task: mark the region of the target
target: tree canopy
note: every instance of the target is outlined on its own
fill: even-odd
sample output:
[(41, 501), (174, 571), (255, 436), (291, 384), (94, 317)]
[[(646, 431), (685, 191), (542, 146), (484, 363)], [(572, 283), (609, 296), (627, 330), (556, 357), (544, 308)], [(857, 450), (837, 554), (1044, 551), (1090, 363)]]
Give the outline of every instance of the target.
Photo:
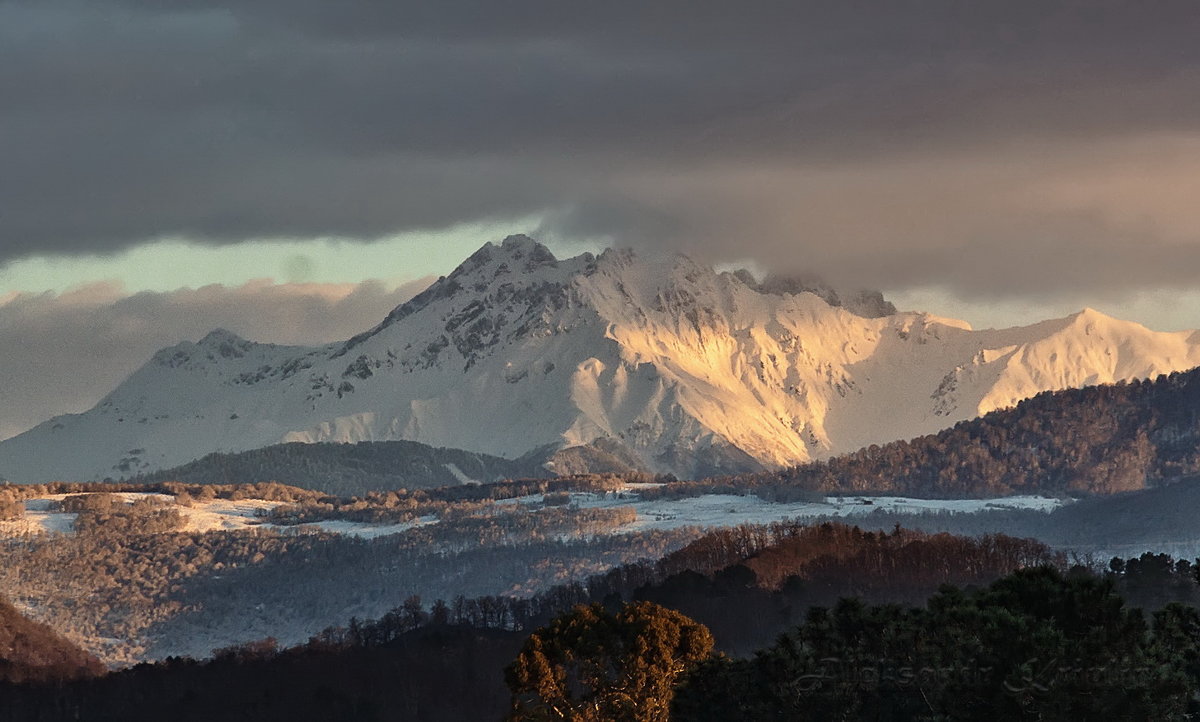
[(650, 602), (628, 603), (613, 615), (600, 604), (581, 605), (530, 635), (517, 659), (506, 669), (506, 680), (512, 692), (512, 709), (508, 720), (571, 720), (577, 722), (665, 722), (669, 717), (669, 707), (677, 677), (695, 663), (708, 657), (714, 643), (708, 629), (683, 615)]

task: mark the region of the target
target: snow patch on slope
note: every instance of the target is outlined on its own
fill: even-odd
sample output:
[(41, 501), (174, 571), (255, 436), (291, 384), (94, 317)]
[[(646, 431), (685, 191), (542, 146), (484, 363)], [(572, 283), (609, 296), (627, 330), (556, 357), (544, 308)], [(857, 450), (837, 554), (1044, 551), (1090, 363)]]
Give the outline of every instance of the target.
[[(188, 506), (176, 505), (173, 495), (133, 492), (121, 492), (112, 494), (129, 505), (140, 499), (151, 498), (168, 505), (182, 516), (183, 523), (178, 532), (195, 533), (223, 532), (257, 528), (296, 532), (317, 531), (334, 534), (370, 538), (400, 533), (437, 521), (436, 517), (428, 516), (410, 522), (387, 524), (364, 523), (336, 520), (325, 520), (296, 526), (278, 525), (266, 522), (264, 518), (283, 502), (258, 499), (229, 500), (225, 499), (195, 500)], [(71, 534), (77, 514), (53, 510), (54, 505), (71, 495), (59, 493), (25, 501), (25, 516), (21, 519), (0, 521), (0, 538), (10, 538), (30, 534)]]

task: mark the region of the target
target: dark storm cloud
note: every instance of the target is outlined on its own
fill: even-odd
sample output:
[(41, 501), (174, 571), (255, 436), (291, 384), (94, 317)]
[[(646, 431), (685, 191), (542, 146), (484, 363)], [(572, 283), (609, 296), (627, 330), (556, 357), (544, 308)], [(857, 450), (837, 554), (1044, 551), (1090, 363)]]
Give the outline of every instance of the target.
[[(113, 250), (170, 234), (223, 243), (265, 236), (337, 235), (364, 238), (467, 221), (543, 213), (548, 236), (610, 235), (618, 243), (662, 243), (721, 258), (759, 256), (771, 264), (799, 263), (880, 285), (944, 283), (967, 293), (1024, 293), (1034, 281), (1061, 280), (1068, 260), (1082, 289), (1105, 279), (1127, 286), (1160, 282), (1160, 260), (1200, 269), (1200, 252), (1190, 234), (1200, 217), (1174, 211), (1151, 223), (1168, 185), (1130, 161), (1124, 149), (1130, 138), (1160, 138), (1154, 153), (1187, 160), (1172, 183), (1200, 171), (1200, 152), (1185, 142), (1200, 129), (1200, 16), (1192, 2), (763, 2), (734, 4), (704, 0), (641, 3), (485, 2), (150, 2), (91, 0), (82, 3), (0, 1), (0, 261), (35, 253)], [(1067, 192), (1099, 173), (1144, 179), (1132, 200), (1101, 188), (1085, 198)], [(1020, 259), (1044, 250), (1048, 280), (1034, 272), (1004, 283), (978, 264), (1020, 268)], [(1102, 205), (1127, 204), (1128, 214), (1110, 218)], [(1034, 186), (1058, 204), (1021, 194)]]

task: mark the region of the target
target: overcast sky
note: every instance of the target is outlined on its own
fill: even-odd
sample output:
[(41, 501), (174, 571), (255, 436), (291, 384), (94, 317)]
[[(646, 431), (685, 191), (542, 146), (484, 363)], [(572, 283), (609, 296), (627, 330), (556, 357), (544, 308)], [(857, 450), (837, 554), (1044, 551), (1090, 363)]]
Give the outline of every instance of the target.
[[(446, 272), (485, 240), (525, 230), (564, 254), (611, 244), (684, 250), (711, 262), (816, 272), (841, 285), (881, 288), (901, 306), (965, 318), (978, 326), (1024, 323), (1090, 306), (1164, 329), (1200, 326), (1200, 15), (1194, 2), (962, 0), (727, 3), (712, 0), (588, 3), (522, 0), (366, 1), (0, 0), (0, 399), (12, 411), (0, 409), (0, 436), (54, 413), (85, 408), (159, 345), (202, 335), (207, 323), (294, 341), (345, 337), (370, 325), (421, 278)], [(103, 343), (110, 326), (85, 319), (122, 319), (125, 343)], [(337, 308), (336, 314), (291, 310), (299, 297), (312, 309)], [(52, 365), (31, 350), (60, 350)], [(186, 319), (160, 313), (186, 307)]]

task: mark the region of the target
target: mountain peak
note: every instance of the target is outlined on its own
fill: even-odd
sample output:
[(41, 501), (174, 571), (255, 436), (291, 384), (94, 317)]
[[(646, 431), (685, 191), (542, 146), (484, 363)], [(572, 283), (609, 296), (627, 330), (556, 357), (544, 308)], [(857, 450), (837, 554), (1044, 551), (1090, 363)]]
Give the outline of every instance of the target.
[(631, 248), (626, 248), (608, 247), (594, 259), (598, 267), (616, 270), (634, 265), (638, 259), (636, 252)]
[(434, 303), (457, 296), (461, 293), (476, 294), (484, 293), (488, 287), (502, 277), (507, 283), (515, 275), (533, 274), (542, 269), (559, 269), (559, 261), (547, 247), (525, 234), (514, 234), (503, 239), (500, 243), (486, 242), (448, 275), (440, 278), (426, 289), (396, 308), (377, 326), (350, 339), (332, 354), (332, 358), (338, 358), (384, 330)]
[(1116, 324), (1125, 326), (1130, 325), (1139, 325), (1133, 322), (1123, 321), (1090, 307), (1085, 307), (1079, 311), (1065, 318), (1069, 326), (1074, 326), (1078, 327), (1099, 325), (1102, 327), (1106, 327)]
[(505, 266), (511, 271), (523, 271), (530, 272), (544, 266), (553, 267), (557, 265), (558, 260), (546, 246), (524, 234), (514, 234), (503, 239), (499, 245), (489, 241), (484, 244), (453, 271), (447, 278), (457, 278), (474, 272), (488, 266)]
[(248, 343), (245, 339), (226, 329), (222, 328), (218, 328), (211, 331), (198, 342), (198, 345), (209, 347), (218, 347), (224, 344), (241, 344)]
[(504, 238), (500, 244), (500, 248), (507, 252), (518, 255), (539, 252), (549, 253), (548, 249), (542, 244), (529, 236), (525, 234), (512, 234)]
[(218, 328), (206, 335), (199, 343), (199, 347), (227, 359), (243, 357), (255, 344), (223, 328)]
[(1091, 307), (1085, 307), (1073, 315), (1075, 318), (1092, 320), (1097, 319), (1110, 319), (1113, 318)]
[(516, 234), (506, 237), (502, 242), (500, 248), (511, 259), (517, 261), (524, 261), (523, 270), (530, 271), (543, 266), (555, 267), (558, 260), (546, 246), (524, 234)]

